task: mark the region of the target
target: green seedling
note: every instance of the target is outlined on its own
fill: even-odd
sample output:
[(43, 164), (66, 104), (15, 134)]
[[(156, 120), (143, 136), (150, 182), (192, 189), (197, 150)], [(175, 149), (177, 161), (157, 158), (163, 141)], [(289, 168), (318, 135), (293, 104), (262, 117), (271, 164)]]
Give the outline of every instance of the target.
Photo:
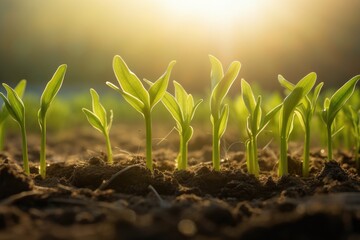
[[(317, 77), (316, 73), (312, 72), (300, 80), (293, 88), (289, 95), (284, 99), (281, 110), (279, 123), (280, 125), (280, 156), (279, 169), (278, 173), (280, 177), (281, 176), (288, 174), (288, 163), (287, 159), (288, 141), (292, 129), (293, 123), (293, 119), (295, 110), (298, 105), (302, 103), (303, 98), (310, 92), (314, 85)], [(283, 78), (279, 76), (279, 80)]]
[(3, 100), (7, 109), (7, 110), (12, 118), (19, 124), (21, 130), (22, 138), (22, 148), (23, 162), (23, 166), (25, 173), (29, 175), (30, 173), (28, 157), (27, 142), (26, 130), (25, 121), (25, 107), (22, 100), (21, 99), (14, 89), (7, 85), (8, 84), (2, 83), (5, 88), (7, 92), (7, 96), (0, 92), (0, 96)]
[(67, 65), (63, 64), (64, 65), (60, 65), (49, 82), (47, 84), (44, 90), (40, 99), (40, 108), (38, 112), (38, 122), (40, 127), (41, 133), (41, 139), (40, 160), (40, 164), (39, 171), (40, 175), (44, 178), (46, 177), (46, 115), (49, 108), (51, 104), (56, 96), (62, 85), (65, 74), (66, 73)]
[[(9, 115), (9, 113), (5, 105), (6, 104), (4, 104), (0, 112), (0, 151), (3, 151), (5, 144), (5, 132), (6, 120), (8, 119)], [(22, 98), (24, 94), (26, 86), (26, 80), (21, 80), (14, 89), (20, 98)]]
[[(306, 95), (301, 101), (301, 104), (296, 107), (295, 112), (305, 133), (304, 146), (303, 159), (302, 172), (304, 177), (307, 177), (309, 173), (309, 169), (310, 147), (311, 125), (311, 121), (316, 109), (318, 97), (322, 88), (324, 83), (322, 82), (315, 87), (314, 92), (310, 101), (310, 97)], [(294, 91), (295, 85), (285, 79), (283, 76), (279, 75), (278, 79), (281, 85), (290, 91)]]
[(222, 104), (230, 88), (237, 77), (240, 70), (241, 66), (240, 62), (236, 61), (232, 62), (229, 68), (224, 75), (222, 64), (218, 59), (211, 55), (209, 55), (210, 60), (211, 64), (211, 73), (210, 75), (211, 79), (212, 89), (210, 100), (210, 108), (211, 114), (210, 118), (212, 125), (213, 148), (212, 157), (213, 166), (214, 170), (219, 171), (220, 169), (220, 140), (224, 133), (227, 127), (227, 123), (229, 114), (229, 106), (226, 104)]
[(353, 109), (351, 105), (350, 105), (346, 108), (344, 108), (346, 116), (347, 116), (351, 123), (351, 129), (353, 134), (354, 140), (354, 156), (357, 170), (358, 169), (360, 169), (359, 155), (360, 147), (360, 111), (356, 111)]
[(162, 100), (163, 103), (174, 119), (176, 123), (176, 129), (179, 133), (180, 137), (180, 149), (179, 153), (177, 157), (177, 168), (180, 170), (185, 170), (187, 167), (187, 162), (188, 144), (193, 134), (193, 129), (190, 124), (194, 116), (195, 112), (197, 108), (203, 100), (201, 99), (195, 103), (192, 95), (187, 93), (183, 87), (178, 82), (174, 81), (175, 92), (175, 96), (171, 95), (170, 93), (166, 92)]
[(146, 164), (147, 168), (153, 171), (152, 150), (152, 134), (151, 113), (155, 105), (161, 100), (165, 93), (167, 88), (171, 72), (173, 67), (176, 62), (175, 61), (171, 61), (165, 73), (156, 81), (152, 84), (148, 90), (145, 89), (142, 83), (134, 73), (130, 71), (130, 70), (124, 61), (120, 56), (115, 56), (113, 62), (113, 69), (118, 82), (120, 86), (120, 88), (109, 82), (105, 83), (109, 86), (120, 93), (129, 104), (143, 116), (145, 120), (146, 130)]
[(97, 92), (93, 89), (90, 89), (90, 92), (92, 100), (92, 111), (89, 110), (85, 108), (82, 108), (82, 110), (86, 116), (89, 123), (97, 130), (101, 132), (104, 136), (106, 141), (107, 153), (107, 162), (110, 164), (114, 163), (113, 162), (113, 157), (110, 139), (109, 134), (113, 119), (113, 112), (114, 111), (110, 110), (110, 119), (108, 124), (106, 110), (100, 102), (99, 96)]
[(328, 160), (333, 160), (332, 137), (339, 131), (334, 131), (333, 127), (333, 123), (337, 114), (342, 108), (345, 104), (350, 98), (354, 92), (357, 83), (360, 79), (360, 75), (357, 75), (349, 80), (330, 97), (332, 98), (326, 98), (324, 102), (324, 108), (322, 114), (322, 118), (325, 123), (327, 130), (327, 136), (328, 156)]
[(257, 100), (256, 100), (250, 85), (242, 78), (241, 83), (242, 97), (247, 110), (249, 115), (247, 119), (247, 132), (249, 139), (246, 140), (246, 159), (248, 172), (257, 176), (259, 175), (259, 169), (257, 143), (257, 139), (259, 134), (263, 131), (270, 121), (281, 108), (282, 106), (281, 104), (270, 110), (267, 114), (263, 114), (261, 106), (262, 101), (262, 97), (258, 96)]

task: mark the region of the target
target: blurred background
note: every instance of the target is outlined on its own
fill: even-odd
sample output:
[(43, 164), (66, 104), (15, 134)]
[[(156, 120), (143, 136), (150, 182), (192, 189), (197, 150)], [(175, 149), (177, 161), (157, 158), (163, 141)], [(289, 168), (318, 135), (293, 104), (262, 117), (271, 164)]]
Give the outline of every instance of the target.
[(191, 93), (208, 94), (210, 90), (210, 65), (207, 54), (213, 54), (223, 62), (225, 68), (234, 60), (238, 60), (243, 64), (239, 77), (270, 90), (280, 89), (277, 78), (280, 73), (294, 83), (311, 71), (317, 72), (319, 81), (324, 81), (326, 87), (339, 86), (353, 76), (360, 73), (360, 0), (354, 0), (248, 0), (101, 0), (64, 0), (60, 1), (50, 0), (0, 0), (0, 81), (14, 84), (24, 78), (29, 81), (28, 89), (35, 91), (42, 89), (60, 64), (68, 63), (68, 70), (63, 87), (70, 91), (87, 90), (91, 87), (112, 91), (105, 86), (105, 81), (116, 82), (112, 69), (112, 57), (117, 54), (121, 55), (130, 67), (140, 78), (155, 80), (164, 72), (169, 61), (178, 60), (171, 78), (180, 81)]

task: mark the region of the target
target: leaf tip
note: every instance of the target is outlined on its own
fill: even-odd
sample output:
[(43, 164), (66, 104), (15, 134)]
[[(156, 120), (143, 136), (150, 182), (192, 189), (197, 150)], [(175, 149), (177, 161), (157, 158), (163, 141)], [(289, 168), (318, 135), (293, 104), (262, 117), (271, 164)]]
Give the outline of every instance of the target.
[(62, 64), (57, 68), (67, 70), (67, 64)]

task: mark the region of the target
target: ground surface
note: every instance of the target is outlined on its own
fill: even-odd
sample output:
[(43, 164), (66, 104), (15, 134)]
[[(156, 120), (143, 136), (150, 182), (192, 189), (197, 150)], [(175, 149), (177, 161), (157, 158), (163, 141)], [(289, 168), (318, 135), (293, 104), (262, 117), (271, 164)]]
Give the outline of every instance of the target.
[(235, 150), (227, 153), (220, 172), (212, 171), (210, 162), (211, 156), (211, 149), (209, 145), (209, 135), (205, 133), (194, 137), (189, 154), (189, 171), (175, 171), (175, 164), (177, 137), (171, 137), (161, 145), (154, 145), (155, 172), (151, 174), (145, 167), (142, 155), (143, 148), (137, 137), (124, 139), (124, 132), (112, 135), (114, 146), (121, 146), (122, 150), (115, 148), (115, 165), (109, 166), (103, 161), (104, 157), (100, 152), (103, 147), (103, 138), (90, 130), (76, 130), (48, 140), (48, 161), (47, 177), (44, 181), (37, 173), (37, 167), (39, 146), (37, 137), (29, 136), (29, 151), (32, 169), (30, 177), (24, 175), (19, 165), (21, 158), (19, 139), (15, 136), (9, 139), (7, 146), (0, 159), (0, 239), (240, 239), (360, 239), (360, 180), (350, 154), (338, 152), (335, 161), (325, 163), (325, 154), (320, 150), (313, 149), (311, 157), (311, 173), (309, 178), (300, 177), (301, 173), (300, 158), (295, 150), (289, 155), (290, 175), (277, 179), (276, 172), (277, 152), (268, 148), (259, 152), (261, 175), (259, 179), (247, 174), (243, 152)]

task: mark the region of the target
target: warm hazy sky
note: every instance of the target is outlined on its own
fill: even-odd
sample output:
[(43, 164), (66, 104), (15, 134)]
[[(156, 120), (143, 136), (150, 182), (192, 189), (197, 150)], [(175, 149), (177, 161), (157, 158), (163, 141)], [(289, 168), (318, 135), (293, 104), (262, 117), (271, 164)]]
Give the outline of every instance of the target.
[(111, 64), (113, 55), (120, 54), (139, 77), (154, 80), (164, 72), (169, 60), (177, 60), (172, 79), (182, 82), (186, 88), (207, 93), (210, 87), (208, 54), (216, 55), (226, 66), (233, 60), (239, 60), (243, 66), (239, 76), (264, 87), (273, 89), (278, 86), (277, 76), (280, 72), (291, 81), (296, 81), (311, 71), (317, 71), (320, 80), (329, 86), (331, 82), (343, 83), (354, 75), (360, 73), (360, 0), (257, 0), (248, 1), (234, 0), (127, 0), (57, 0), (0, 0), (0, 81), (13, 83), (24, 77), (31, 83), (48, 81), (58, 65), (68, 63), (68, 71), (65, 86), (70, 87), (73, 83), (86, 89), (110, 80), (115, 82)]

